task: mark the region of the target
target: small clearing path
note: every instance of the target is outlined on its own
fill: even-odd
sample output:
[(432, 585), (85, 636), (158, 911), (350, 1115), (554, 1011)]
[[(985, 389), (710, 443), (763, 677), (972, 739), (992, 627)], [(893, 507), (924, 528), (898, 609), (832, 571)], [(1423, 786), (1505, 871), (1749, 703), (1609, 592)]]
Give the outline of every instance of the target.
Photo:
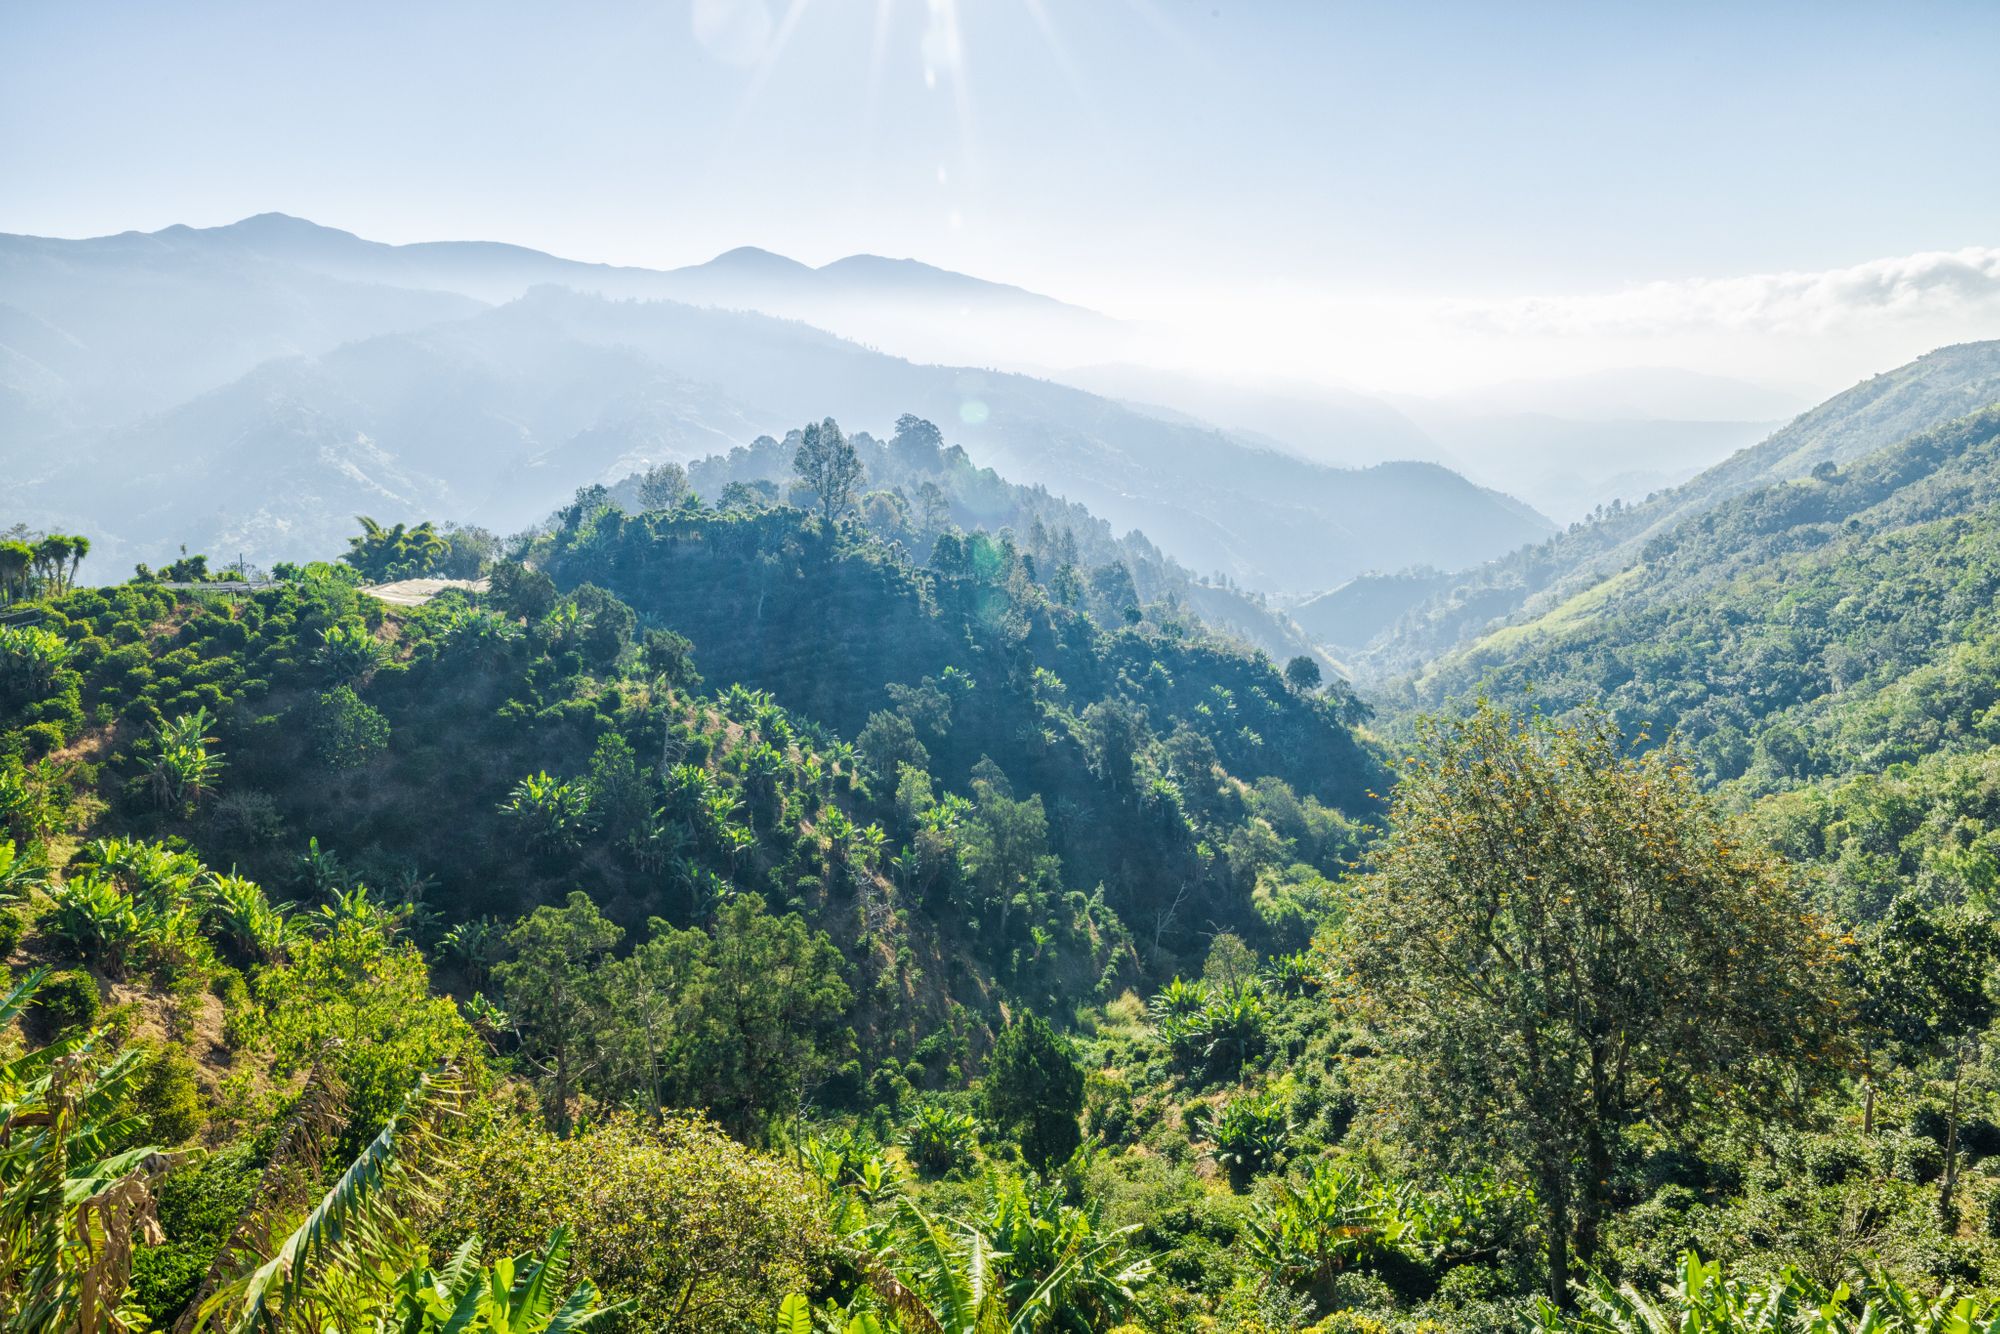
[(446, 589), (461, 589), (471, 592), (486, 592), (490, 582), (485, 579), (472, 580), (433, 578), (416, 578), (365, 587), (359, 591), (392, 605), (413, 607), (424, 605)]

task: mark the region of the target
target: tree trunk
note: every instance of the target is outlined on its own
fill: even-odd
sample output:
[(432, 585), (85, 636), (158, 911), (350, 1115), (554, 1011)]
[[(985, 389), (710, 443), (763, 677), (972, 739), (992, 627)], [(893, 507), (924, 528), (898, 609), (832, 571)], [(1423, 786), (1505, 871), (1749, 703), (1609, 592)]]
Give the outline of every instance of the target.
[(1948, 1216), (1951, 1210), (1957, 1170), (1957, 1145), (1960, 1114), (1964, 1052), (1962, 1039), (1953, 1045), (1954, 1076), (1948, 1116), (1945, 1155), (1946, 1159), (1940, 1197), (1940, 1212)]
[(1864, 1136), (1872, 1135), (1876, 1096), (1876, 1087), (1871, 1075), (1864, 1074), (1864, 1120), (1862, 1130)]
[(1609, 1143), (1599, 1124), (1587, 1131), (1584, 1157), (1586, 1174), (1584, 1193), (1577, 1209), (1574, 1242), (1570, 1249), (1577, 1264), (1587, 1266), (1593, 1261), (1598, 1245), (1598, 1228), (1604, 1202), (1608, 1194), (1611, 1159)]
[(570, 1066), (566, 1044), (556, 1052), (554, 1125), (558, 1138), (567, 1140), (570, 1130), (569, 1101), (570, 1083)]
[(1569, 1211), (1563, 1183), (1544, 1174), (1543, 1189), (1547, 1212), (1546, 1229), (1549, 1275), (1549, 1298), (1557, 1306), (1566, 1310), (1572, 1306), (1572, 1295), (1569, 1289)]

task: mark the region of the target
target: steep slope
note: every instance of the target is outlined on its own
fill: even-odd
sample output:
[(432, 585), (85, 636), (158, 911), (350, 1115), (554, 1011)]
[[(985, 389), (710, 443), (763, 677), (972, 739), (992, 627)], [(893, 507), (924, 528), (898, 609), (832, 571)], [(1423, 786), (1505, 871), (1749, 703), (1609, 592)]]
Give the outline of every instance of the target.
[(1766, 790), (1821, 776), (1873, 771), (1942, 750), (1983, 749), (2000, 738), (2000, 434), (2000, 408), (1995, 406), (1837, 467), (1822, 460), (1812, 477), (1767, 485), (1723, 501), (1646, 542), (1635, 562), (1534, 617), (1495, 632), (1401, 685), (1394, 695), (1405, 708), (1459, 709), (1476, 693), (1533, 700), (1555, 710), (1602, 698), (1628, 729), (1678, 732), (1715, 777)]
[(1452, 584), (1452, 575), (1433, 569), (1414, 569), (1391, 574), (1366, 573), (1300, 604), (1292, 610), (1292, 620), (1317, 642), (1347, 651), (1358, 650), (1389, 628), (1415, 604)]
[(1363, 672), (1378, 677), (1414, 669), (1470, 639), (1500, 619), (1544, 614), (1602, 579), (1634, 565), (1646, 543), (1737, 495), (1805, 475), (1824, 465), (1836, 466), (2000, 400), (2000, 340), (1945, 347), (1847, 390), (1801, 416), (1757, 446), (1744, 450), (1682, 485), (1636, 506), (1615, 505), (1599, 518), (1466, 573), (1452, 588), (1432, 596), (1372, 645), (1360, 664)]

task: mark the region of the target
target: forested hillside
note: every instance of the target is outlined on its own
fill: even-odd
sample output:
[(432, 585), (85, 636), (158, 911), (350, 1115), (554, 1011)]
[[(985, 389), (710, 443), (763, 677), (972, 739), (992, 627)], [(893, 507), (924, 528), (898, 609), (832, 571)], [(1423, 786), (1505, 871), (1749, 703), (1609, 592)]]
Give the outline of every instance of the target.
[(1561, 709), (1601, 699), (1626, 726), (1678, 733), (1712, 776), (1766, 790), (1818, 776), (1876, 770), (1939, 751), (1992, 745), (1985, 714), (2000, 695), (1995, 669), (1996, 499), (2000, 499), (2000, 410), (1988, 409), (1841, 466), (1823, 461), (1809, 479), (1770, 486), (1719, 504), (1646, 543), (1637, 562), (1536, 618), (1506, 628), (1417, 675), (1407, 688), (1412, 704), (1430, 709), (1483, 690), (1506, 699), (1531, 689), (1544, 706)]
[(365, 519), (337, 559), (281, 566), (267, 585), (217, 580), (198, 556), (91, 588), (87, 537), (29, 534), (0, 544), (0, 935), (11, 971), (0, 1044), (0, 1306), (19, 1329), (313, 1330), (1456, 1334), (1772, 1328), (1759, 1311), (1810, 1312), (1797, 1329), (1944, 1334), (1991, 1324), (2000, 1290), (2000, 1070), (1986, 1057), (2000, 958), (2000, 735), (1994, 734), (2000, 406), (1708, 507), (1650, 539), (1627, 571), (1365, 703), (1303, 652), (1280, 662), (1210, 627), (1211, 605), (1283, 639), (1283, 621), (1043, 490), (1004, 482), (912, 415), (884, 442), (824, 420), (706, 459), (588, 488), (519, 538)]
[[(1108, 626), (1123, 622), (1128, 609), (1155, 602), (1182, 605), (1202, 622), (1281, 660), (1304, 654), (1332, 664), (1300, 628), (1267, 605), (1263, 595), (1241, 589), (1225, 576), (1195, 575), (1134, 529), (1121, 537), (1083, 506), (1053, 495), (1044, 486), (1021, 486), (974, 464), (962, 447), (948, 444), (935, 424), (905, 413), (886, 442), (859, 431), (851, 440), (865, 477), (856, 505), (858, 519), (876, 536), (905, 550), (920, 564), (928, 563), (939, 538), (951, 530), (1009, 531), (1032, 566), (1054, 576), (1067, 565), (1072, 573), (1061, 577), (1064, 594)], [(810, 497), (791, 466), (805, 432), (790, 431), (782, 442), (767, 436), (683, 467), (670, 463), (629, 478), (610, 491), (630, 508), (644, 507), (649, 487), (676, 496), (685, 485), (713, 504), (768, 505)]]
[(1509, 620), (1540, 615), (1601, 580), (1633, 567), (1646, 544), (1738, 494), (1805, 477), (1824, 464), (1840, 465), (2000, 401), (2000, 341), (1945, 347), (1858, 385), (1803, 414), (1761, 444), (1738, 453), (1683, 484), (1636, 505), (1614, 504), (1561, 534), (1461, 574), (1445, 589), (1411, 601), (1410, 610), (1389, 630), (1377, 635), (1356, 663), (1367, 676), (1407, 673)]

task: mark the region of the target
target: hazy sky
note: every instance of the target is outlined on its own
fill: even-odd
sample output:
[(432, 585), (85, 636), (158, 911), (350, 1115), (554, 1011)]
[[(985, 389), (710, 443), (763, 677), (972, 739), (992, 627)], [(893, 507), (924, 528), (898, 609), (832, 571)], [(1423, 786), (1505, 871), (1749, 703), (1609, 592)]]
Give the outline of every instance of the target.
[(1326, 0), (780, 0), (252, 2), (7, 0), (0, 7), (0, 230), (77, 236), (282, 210), (381, 239), (500, 238), (584, 258), (668, 267), (753, 243), (817, 263), (855, 251), (910, 255), (1175, 327), (1185, 354), (1227, 351), (1240, 366), (1407, 388), (1619, 364), (1673, 364), (1830, 385), (1951, 338), (2000, 335), (2000, 4), (1341, 3)]

